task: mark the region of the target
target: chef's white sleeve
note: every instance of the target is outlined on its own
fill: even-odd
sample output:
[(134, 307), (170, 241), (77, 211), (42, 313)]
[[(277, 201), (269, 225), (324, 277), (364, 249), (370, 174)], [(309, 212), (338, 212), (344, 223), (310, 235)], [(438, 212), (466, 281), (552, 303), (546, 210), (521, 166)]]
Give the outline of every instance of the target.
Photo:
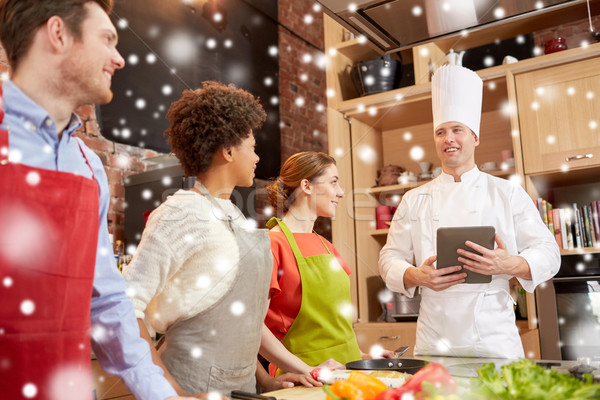
[(534, 205), (531, 199), (527, 194), (520, 186), (516, 185), (516, 187), (511, 198), (515, 231), (515, 236), (518, 252), (528, 263), (531, 271), (532, 280), (517, 278), (525, 290), (529, 292), (533, 292), (537, 285), (553, 277), (559, 271), (561, 260), (560, 251), (555, 238), (540, 217), (539, 211)]
[(407, 269), (415, 266), (410, 263), (414, 257), (414, 251), (410, 229), (409, 210), (408, 204), (403, 198), (394, 215), (388, 234), (386, 243), (380, 252), (379, 262), (378, 263), (379, 273), (390, 290), (400, 293), (410, 298), (414, 296), (416, 287), (409, 288), (405, 288), (404, 283), (404, 275)]

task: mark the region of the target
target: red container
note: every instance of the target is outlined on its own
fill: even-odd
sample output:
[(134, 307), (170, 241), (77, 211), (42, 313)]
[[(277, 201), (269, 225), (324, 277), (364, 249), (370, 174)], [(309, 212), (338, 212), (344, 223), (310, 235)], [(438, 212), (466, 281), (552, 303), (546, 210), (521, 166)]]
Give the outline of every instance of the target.
[(561, 37), (557, 37), (557, 38), (549, 40), (550, 41), (545, 42), (544, 47), (545, 45), (545, 54), (548, 54), (564, 50), (568, 49), (567, 48), (566, 40), (565, 39)]
[(393, 216), (391, 206), (381, 205), (376, 208), (376, 225), (377, 229), (386, 229), (390, 227), (385, 222), (391, 221)]

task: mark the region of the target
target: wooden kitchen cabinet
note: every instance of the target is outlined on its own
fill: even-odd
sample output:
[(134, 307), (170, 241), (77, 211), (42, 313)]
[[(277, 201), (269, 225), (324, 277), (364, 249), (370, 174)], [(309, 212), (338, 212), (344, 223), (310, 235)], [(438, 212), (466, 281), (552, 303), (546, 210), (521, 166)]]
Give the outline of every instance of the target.
[[(359, 323), (374, 323), (382, 313), (378, 295), (384, 286), (378, 272), (379, 251), (386, 241), (387, 229), (377, 230), (375, 222), (375, 207), (383, 203), (398, 202), (404, 192), (422, 183), (375, 188), (378, 169), (389, 164), (399, 165), (418, 174), (418, 161), (432, 162), (432, 169), (440, 165), (434, 149), (431, 105), (430, 84), (425, 76), (417, 76), (415, 85), (357, 98), (347, 71), (351, 63), (379, 56), (373, 50), (356, 39), (343, 42), (343, 28), (325, 14), (324, 19), (326, 52), (329, 57), (326, 70), (328, 93), (328, 134), (330, 154), (336, 158), (340, 177), (340, 183), (346, 194), (332, 223), (333, 242), (353, 271), (352, 296), (357, 312), (355, 320)], [(558, 168), (543, 164), (541, 169), (533, 169), (531, 162), (523, 160), (532, 151), (546, 151), (547, 137), (528, 116), (519, 114), (529, 105), (523, 93), (536, 93), (522, 86), (532, 77), (548, 83), (552, 76), (561, 77), (564, 82), (555, 86), (567, 85), (569, 75), (564, 71), (571, 71), (571, 79), (577, 83), (576, 92), (594, 91), (594, 95), (586, 107), (573, 105), (567, 106), (583, 108), (577, 115), (592, 116), (592, 109), (596, 119), (600, 124), (598, 66), (594, 72), (593, 64), (600, 65), (600, 43), (524, 60), (516, 63), (492, 67), (477, 72), (484, 81), (484, 88), (481, 127), (481, 143), (476, 152), (476, 163), (480, 165), (491, 160), (501, 166), (501, 150), (514, 150), (515, 168), (493, 173), (520, 182), (534, 199), (547, 188), (545, 178), (551, 178), (551, 185), (562, 179), (578, 179), (580, 183), (600, 176), (598, 148), (600, 127), (591, 132), (590, 118), (561, 127), (561, 132), (556, 135), (561, 150), (593, 152), (595, 158), (574, 160), (568, 177)], [(535, 300), (533, 294), (528, 294), (528, 336), (537, 326)], [(429, 52), (432, 65), (443, 64), (443, 52)], [(416, 64), (420, 55), (419, 48), (414, 48), (410, 58)], [(569, 115), (559, 110), (549, 112), (565, 117)], [(420, 160), (415, 160), (414, 153), (421, 153)], [(415, 74), (426, 72), (416, 68)], [(546, 144), (541, 144), (539, 137), (543, 138)], [(587, 129), (582, 135), (580, 127)], [(566, 143), (576, 143), (569, 148)]]
[[(381, 345), (384, 349), (393, 351), (402, 346), (410, 346), (409, 350), (404, 354), (404, 357), (412, 357), (414, 354), (414, 348), (416, 340), (416, 322), (388, 323), (358, 323), (353, 326), (356, 334), (359, 345), (362, 351), (368, 353), (371, 347), (375, 345)], [(540, 346), (539, 333), (537, 328), (531, 329), (528, 326), (527, 321), (519, 320), (517, 323), (526, 358), (531, 359), (540, 359)]]
[(410, 357), (414, 355), (414, 349), (416, 338), (416, 322), (388, 323), (358, 323), (354, 325), (354, 328), (360, 349), (365, 353), (369, 353), (372, 346), (378, 345), (387, 350), (394, 351), (402, 346), (409, 346), (409, 349), (404, 353), (404, 357)]
[(519, 120), (522, 139), (524, 168), (525, 174), (533, 174), (548, 173), (600, 166), (600, 58), (597, 57), (515, 75)]
[[(551, 202), (555, 208), (571, 208), (572, 204), (585, 205), (591, 201), (600, 199), (600, 193), (597, 189), (600, 185), (600, 70), (600, 57), (595, 50), (589, 52), (588, 57), (581, 59), (574, 59), (568, 54), (563, 59), (561, 64), (515, 74), (516, 99), (523, 150), (524, 176), (527, 191), (534, 200), (540, 197)], [(576, 253), (599, 252), (598, 247), (584, 247), (560, 250), (563, 255)]]

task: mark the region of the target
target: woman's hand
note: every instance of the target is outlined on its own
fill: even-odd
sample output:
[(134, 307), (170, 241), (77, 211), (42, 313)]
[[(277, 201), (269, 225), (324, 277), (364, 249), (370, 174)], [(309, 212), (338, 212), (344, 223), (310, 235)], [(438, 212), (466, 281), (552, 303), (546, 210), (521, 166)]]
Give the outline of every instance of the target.
[(271, 379), (264, 382), (263, 390), (266, 392), (282, 389), (289, 388), (300, 385), (308, 387), (322, 386), (322, 383), (318, 382), (308, 375), (292, 373), (285, 373), (281, 375)]
[(327, 360), (318, 365), (316, 368), (328, 368), (332, 370), (335, 369), (345, 369), (345, 367), (346, 366), (331, 358)]

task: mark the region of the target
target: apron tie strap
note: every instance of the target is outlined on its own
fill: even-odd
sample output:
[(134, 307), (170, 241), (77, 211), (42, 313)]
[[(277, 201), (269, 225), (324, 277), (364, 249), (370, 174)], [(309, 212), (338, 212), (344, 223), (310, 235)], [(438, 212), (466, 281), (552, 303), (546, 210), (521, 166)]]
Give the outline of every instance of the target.
[[(503, 292), (507, 295), (510, 300), (506, 305), (510, 305), (511, 301), (513, 306), (517, 304), (510, 294), (506, 289), (502, 288), (495, 288), (493, 287), (479, 292), (475, 307), (475, 315), (479, 315), (480, 312), (482, 312), (481, 307), (483, 299), (486, 295), (498, 294)], [(478, 341), (481, 339), (477, 324), (474, 324)]]
[(300, 251), (299, 247), (296, 242), (292, 233), (284, 222), (280, 219), (276, 217), (272, 217), (267, 223), (267, 227), (272, 226), (279, 225), (287, 240), (290, 245), (295, 258), (298, 263), (304, 262), (304, 258)]
[[(0, 165), (5, 165), (8, 163), (9, 145), (9, 134), (8, 130), (0, 129)], [(2, 87), (0, 84), (0, 124), (2, 124), (4, 116), (3, 101), (2, 91)]]

